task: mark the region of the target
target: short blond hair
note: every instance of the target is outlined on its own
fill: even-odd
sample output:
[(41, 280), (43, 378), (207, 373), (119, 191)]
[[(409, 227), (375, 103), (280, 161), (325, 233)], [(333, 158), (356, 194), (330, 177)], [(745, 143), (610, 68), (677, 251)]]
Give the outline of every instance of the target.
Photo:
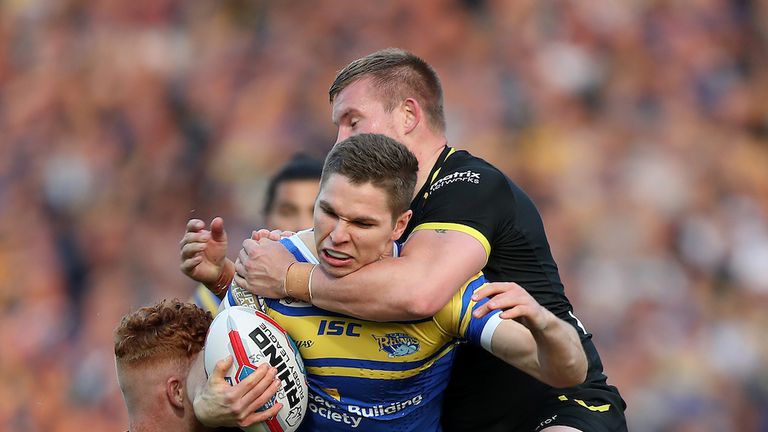
[(329, 89), (329, 99), (331, 103), (346, 87), (363, 78), (370, 78), (386, 111), (390, 112), (401, 102), (407, 98), (414, 98), (420, 103), (424, 110), (428, 123), (433, 130), (439, 132), (445, 132), (446, 124), (443, 105), (443, 92), (439, 77), (435, 71), (426, 61), (407, 51), (397, 48), (387, 48), (370, 54), (352, 62), (339, 71)]

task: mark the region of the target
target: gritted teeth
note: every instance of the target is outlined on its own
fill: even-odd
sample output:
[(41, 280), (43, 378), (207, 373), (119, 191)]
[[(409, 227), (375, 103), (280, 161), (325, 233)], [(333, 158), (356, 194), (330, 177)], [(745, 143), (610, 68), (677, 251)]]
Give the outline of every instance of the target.
[(346, 254), (328, 249), (324, 251), (330, 256), (337, 259), (346, 259), (350, 258), (350, 256)]

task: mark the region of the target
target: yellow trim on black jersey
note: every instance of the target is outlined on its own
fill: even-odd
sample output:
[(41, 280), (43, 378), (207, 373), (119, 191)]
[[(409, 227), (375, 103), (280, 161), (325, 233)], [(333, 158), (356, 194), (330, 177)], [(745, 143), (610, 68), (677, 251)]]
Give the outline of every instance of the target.
[[(430, 185), (435, 181), (440, 172), (442, 167), (439, 167), (434, 173), (429, 181)], [(448, 153), (443, 160), (444, 161), (453, 154), (456, 150), (455, 148), (450, 148), (450, 149)]]
[[(591, 411), (596, 412), (605, 412), (609, 410), (611, 406), (610, 404), (606, 404), (594, 406), (595, 405), (589, 405), (582, 400), (578, 399), (573, 399), (576, 403), (585, 408)], [(557, 398), (561, 401), (568, 401), (569, 399), (565, 395), (561, 395)]]
[(480, 242), (486, 253), (486, 263), (490, 256), (491, 250), (490, 244), (484, 235), (476, 229), (465, 225), (454, 223), (430, 222), (419, 225), (413, 229), (413, 233), (420, 230), (435, 230), (439, 229), (462, 232), (468, 234)]

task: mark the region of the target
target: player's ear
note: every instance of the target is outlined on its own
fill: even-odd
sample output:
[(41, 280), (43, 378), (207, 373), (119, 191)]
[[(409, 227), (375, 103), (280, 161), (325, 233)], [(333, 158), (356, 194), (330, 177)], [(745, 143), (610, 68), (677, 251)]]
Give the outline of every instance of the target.
[(407, 210), (398, 217), (395, 222), (391, 240), (394, 241), (400, 238), (403, 233), (404, 232), (413, 213), (411, 210)]
[(178, 409), (184, 409), (184, 394), (186, 390), (185, 388), (184, 381), (175, 375), (168, 378), (166, 382), (166, 395), (168, 399), (170, 404), (174, 407)]
[(418, 101), (412, 98), (406, 98), (403, 102), (401, 106), (403, 117), (402, 125), (404, 129), (403, 134), (407, 134), (413, 131), (423, 119), (423, 112)]

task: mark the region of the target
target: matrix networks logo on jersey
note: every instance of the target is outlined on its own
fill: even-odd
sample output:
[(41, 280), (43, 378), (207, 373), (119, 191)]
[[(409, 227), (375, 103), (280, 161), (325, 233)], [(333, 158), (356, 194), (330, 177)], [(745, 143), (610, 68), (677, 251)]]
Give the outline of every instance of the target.
[(379, 347), (379, 351), (383, 351), (387, 353), (389, 358), (404, 356), (412, 354), (418, 351), (420, 347), (419, 340), (405, 333), (388, 333), (383, 336), (372, 335), (377, 342)]
[(435, 182), (430, 186), (430, 192), (433, 192), (442, 187), (449, 184), (457, 182), (464, 182), (476, 184), (479, 184), (480, 180), (480, 174), (469, 170), (461, 172), (455, 172), (447, 175), (441, 178)]

